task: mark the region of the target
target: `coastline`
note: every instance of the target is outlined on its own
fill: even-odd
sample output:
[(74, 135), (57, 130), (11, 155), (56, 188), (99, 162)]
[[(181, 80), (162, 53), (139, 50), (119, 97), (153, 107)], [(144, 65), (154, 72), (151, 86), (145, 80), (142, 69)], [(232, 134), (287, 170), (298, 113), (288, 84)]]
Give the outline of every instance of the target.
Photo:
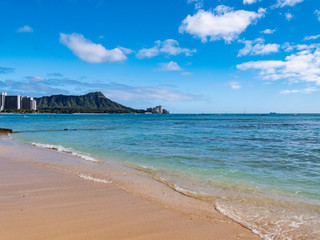
[[(33, 159), (29, 152), (22, 151), (23, 149), (16, 145), (10, 146), (10, 142), (15, 142), (8, 138), (8, 145), (4, 146), (0, 145), (0, 203), (1, 208), (0, 227), (0, 235), (8, 239), (36, 239), (154, 239), (261, 239), (249, 230), (224, 216), (216, 211), (211, 220), (194, 215), (183, 213), (154, 202), (152, 196), (148, 198), (129, 193), (117, 185), (106, 182), (98, 182), (99, 178), (90, 177), (85, 179), (71, 173), (64, 168), (53, 167), (49, 168)], [(32, 154), (41, 156), (44, 150), (31, 146), (24, 146), (32, 149)], [(60, 158), (64, 154), (51, 151), (50, 156)]]

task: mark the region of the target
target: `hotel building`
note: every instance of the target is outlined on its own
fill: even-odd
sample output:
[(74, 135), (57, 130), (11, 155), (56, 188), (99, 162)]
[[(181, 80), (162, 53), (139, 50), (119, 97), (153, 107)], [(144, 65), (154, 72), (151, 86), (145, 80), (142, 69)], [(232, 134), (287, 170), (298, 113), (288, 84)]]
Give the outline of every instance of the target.
[(1, 92), (0, 97), (0, 111), (7, 110), (5, 109), (16, 110), (22, 109), (29, 110), (36, 110), (36, 102), (33, 98), (29, 97), (21, 96), (20, 95), (8, 96), (7, 93), (3, 92)]

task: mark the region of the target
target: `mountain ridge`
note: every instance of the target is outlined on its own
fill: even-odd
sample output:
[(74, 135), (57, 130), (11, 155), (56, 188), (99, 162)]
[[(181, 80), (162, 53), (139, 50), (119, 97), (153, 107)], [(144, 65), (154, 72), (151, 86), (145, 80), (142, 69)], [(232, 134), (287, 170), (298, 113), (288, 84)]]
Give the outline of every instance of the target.
[(37, 102), (37, 109), (39, 112), (58, 113), (145, 113), (145, 110), (130, 108), (106, 98), (102, 92), (98, 91), (99, 92), (91, 92), (87, 94), (83, 95), (66, 95), (61, 94), (59, 95), (45, 96), (38, 98), (34, 98)]

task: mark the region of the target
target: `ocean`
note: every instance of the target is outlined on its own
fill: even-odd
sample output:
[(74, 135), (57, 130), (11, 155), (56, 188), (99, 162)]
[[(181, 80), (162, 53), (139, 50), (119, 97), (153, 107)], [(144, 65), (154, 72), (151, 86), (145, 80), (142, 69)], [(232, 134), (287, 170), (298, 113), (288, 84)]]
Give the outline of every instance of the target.
[[(0, 114), (0, 127), (22, 132), (10, 135), (14, 140), (40, 148), (45, 148), (79, 157), (79, 162), (71, 164), (81, 166), (86, 173), (80, 177), (107, 183), (118, 176), (109, 170), (117, 164), (116, 170), (124, 166), (133, 170), (130, 177), (121, 179), (141, 187), (141, 182), (136, 180), (134, 172), (142, 172), (151, 179), (162, 183), (180, 193), (207, 203), (223, 214), (255, 232), (265, 239), (320, 239), (320, 115), (314, 114), (248, 114), (244, 115), (230, 114), (177, 114), (161, 115), (81, 114), (77, 115), (39, 114), (24, 115), (20, 114)], [(52, 160), (52, 164), (68, 165), (67, 159)], [(46, 131), (68, 129), (70, 131)]]

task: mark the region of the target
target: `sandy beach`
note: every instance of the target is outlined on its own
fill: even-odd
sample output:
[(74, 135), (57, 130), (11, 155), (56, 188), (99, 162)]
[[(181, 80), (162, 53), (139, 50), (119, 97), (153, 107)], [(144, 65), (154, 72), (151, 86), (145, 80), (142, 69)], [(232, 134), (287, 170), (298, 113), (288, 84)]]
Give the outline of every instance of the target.
[(241, 239), (251, 240), (260, 238), (249, 230), (230, 220), (214, 222), (196, 218), (181, 214), (130, 194), (114, 184), (99, 183), (83, 179), (73, 174), (57, 169), (25, 162), (19, 149), (0, 145), (0, 240), (31, 239), (147, 239)]

